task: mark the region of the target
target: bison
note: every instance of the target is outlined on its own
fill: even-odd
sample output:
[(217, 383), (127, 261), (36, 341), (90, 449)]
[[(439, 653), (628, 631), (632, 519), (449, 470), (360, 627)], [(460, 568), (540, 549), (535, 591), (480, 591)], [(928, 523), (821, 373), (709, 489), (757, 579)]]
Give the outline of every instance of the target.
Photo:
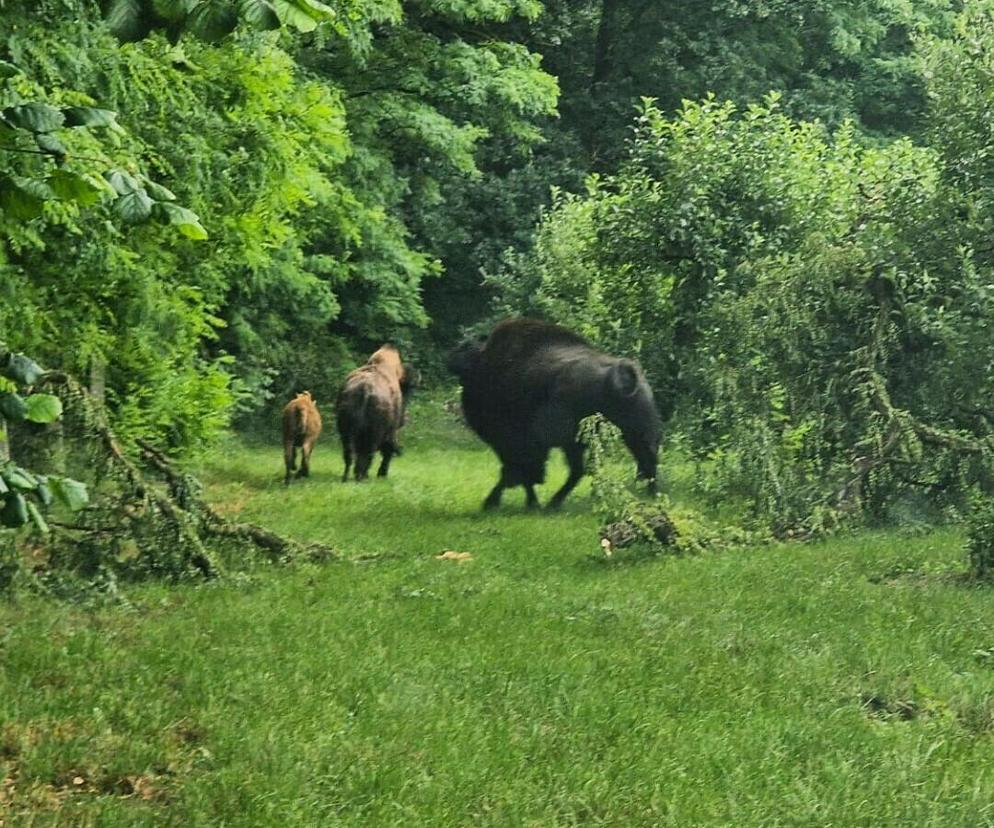
[(314, 445), (322, 430), (322, 421), (316, 405), (309, 391), (303, 391), (292, 400), (283, 408), (283, 436), (285, 467), (284, 485), (289, 485), (292, 471), (296, 468), (296, 452), (300, 448), (300, 467), (297, 477), (309, 477), (309, 464)]
[(487, 510), (498, 506), (505, 488), (524, 485), (529, 509), (539, 506), (533, 486), (544, 482), (546, 461), (551, 448), (562, 447), (569, 465), (569, 477), (548, 503), (550, 509), (559, 507), (584, 474), (584, 448), (577, 436), (579, 421), (598, 411), (621, 429), (624, 441), (637, 462), (638, 478), (647, 480), (650, 492), (654, 493), (660, 432), (659, 420), (651, 390), (636, 362), (603, 354), (578, 335), (557, 325), (531, 319), (513, 319), (500, 322), (486, 338), (464, 343), (451, 353), (448, 366), (461, 380), (463, 412), (469, 425), (496, 453), (502, 464), (499, 480), (482, 505)]
[(397, 350), (393, 346), (385, 345), (371, 355), (367, 362), (348, 376), (339, 394), (336, 406), (338, 428), (341, 439), (345, 467), (342, 481), (346, 481), (355, 458), (355, 478), (358, 482), (367, 478), (373, 455), (379, 450), (382, 458), (377, 474), (380, 478), (387, 476), (392, 457), (401, 453), (397, 441), (397, 433), (404, 423), (406, 398), (410, 390), (411, 382)]

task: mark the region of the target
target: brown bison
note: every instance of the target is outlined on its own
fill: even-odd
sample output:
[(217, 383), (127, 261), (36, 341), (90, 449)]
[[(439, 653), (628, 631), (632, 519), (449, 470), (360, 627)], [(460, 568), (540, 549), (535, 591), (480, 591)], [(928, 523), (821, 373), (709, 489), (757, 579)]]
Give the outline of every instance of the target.
[(497, 453), (502, 465), (500, 479), (483, 503), (485, 510), (499, 506), (504, 489), (523, 484), (530, 509), (539, 506), (533, 486), (544, 482), (546, 461), (551, 448), (562, 447), (569, 465), (569, 478), (550, 500), (549, 508), (558, 508), (584, 474), (584, 448), (577, 436), (579, 421), (598, 411), (621, 429), (625, 443), (637, 462), (638, 478), (649, 480), (649, 490), (654, 493), (660, 428), (652, 393), (636, 362), (611, 356), (594, 349), (586, 340), (564, 328), (538, 320), (514, 319), (499, 323), (485, 340), (464, 343), (451, 354), (448, 367), (461, 379), (463, 412), (469, 425)]
[(303, 391), (292, 400), (283, 408), (283, 436), (285, 467), (284, 485), (289, 485), (291, 473), (296, 467), (296, 452), (300, 448), (300, 467), (297, 477), (309, 477), (309, 465), (311, 453), (322, 428), (322, 421), (316, 405), (309, 391)]
[(396, 434), (405, 422), (405, 401), (410, 389), (410, 381), (396, 348), (386, 344), (372, 355), (366, 363), (348, 376), (339, 394), (336, 406), (338, 428), (341, 439), (345, 467), (342, 480), (346, 482), (354, 458), (355, 464), (354, 474), (357, 481), (366, 480), (374, 453), (380, 451), (382, 459), (377, 473), (379, 477), (387, 477), (392, 456), (400, 453)]

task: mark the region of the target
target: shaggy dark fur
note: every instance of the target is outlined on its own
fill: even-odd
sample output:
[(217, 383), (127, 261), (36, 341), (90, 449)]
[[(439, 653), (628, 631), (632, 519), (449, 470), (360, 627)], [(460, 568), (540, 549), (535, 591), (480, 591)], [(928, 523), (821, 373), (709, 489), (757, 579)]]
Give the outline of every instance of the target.
[(636, 362), (598, 352), (583, 338), (562, 327), (531, 319), (512, 319), (498, 324), (487, 338), (463, 343), (452, 352), (447, 365), (461, 379), (463, 411), (470, 426), (497, 453), (502, 465), (500, 480), (484, 501), (484, 508), (498, 507), (504, 488), (523, 485), (530, 508), (539, 505), (533, 487), (544, 482), (546, 461), (551, 448), (562, 447), (570, 467), (568, 480), (553, 496), (548, 506), (558, 508), (584, 474), (584, 448), (577, 438), (578, 423), (585, 417), (598, 411), (620, 428), (626, 444), (637, 462), (639, 479), (647, 479), (654, 492), (659, 441), (659, 421), (651, 391)]
[(395, 348), (386, 344), (373, 354), (366, 363), (349, 375), (339, 394), (336, 406), (338, 428), (341, 438), (345, 467), (342, 481), (347, 480), (354, 458), (355, 462), (355, 480), (366, 480), (374, 453), (380, 451), (382, 459), (377, 473), (379, 477), (387, 477), (392, 457), (400, 453), (396, 434), (405, 421), (405, 398), (412, 384)]

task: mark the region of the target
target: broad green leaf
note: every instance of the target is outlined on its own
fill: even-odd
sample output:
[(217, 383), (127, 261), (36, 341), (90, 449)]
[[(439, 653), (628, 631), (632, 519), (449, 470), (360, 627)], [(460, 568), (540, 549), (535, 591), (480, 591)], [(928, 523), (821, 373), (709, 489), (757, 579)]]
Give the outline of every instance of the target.
[(152, 5), (156, 13), (161, 17), (166, 20), (177, 22), (184, 20), (191, 10), (198, 4), (199, 0), (152, 0)]
[(330, 7), (315, 0), (273, 0), (273, 5), (281, 21), (286, 25), (292, 26), (303, 32), (314, 31), (319, 21), (335, 19), (335, 13)]
[(116, 119), (116, 112), (109, 110), (92, 107), (76, 106), (62, 109), (65, 119), (65, 125), (69, 127), (83, 127), (121, 129)]
[(1, 474), (0, 477), (0, 495), (6, 494), (10, 490)]
[(22, 70), (14, 64), (7, 61), (0, 60), (0, 78), (8, 78), (22, 73)]
[(38, 483), (35, 493), (44, 506), (50, 506), (53, 501), (53, 497), (50, 486), (49, 486), (47, 477), (40, 475), (36, 475)]
[(99, 200), (102, 189), (90, 180), (82, 176), (63, 169), (57, 169), (47, 178), (47, 183), (56, 197), (61, 200), (75, 202), (84, 206), (90, 205)]
[(193, 211), (168, 202), (157, 202), (154, 207), (154, 212), (157, 219), (165, 223), (175, 226), (185, 237), (196, 240), (204, 240), (208, 238), (208, 233), (200, 223), (199, 218)]
[(22, 354), (7, 353), (4, 360), (0, 365), (0, 375), (12, 380), (21, 385), (32, 385), (38, 381), (45, 372), (40, 365)]
[(66, 155), (67, 151), (65, 147), (57, 137), (48, 133), (36, 133), (34, 137), (36, 143), (39, 148), (45, 152), (58, 157), (62, 157)]
[(4, 496), (3, 503), (3, 507), (0, 511), (0, 524), (9, 528), (16, 528), (24, 525), (28, 521), (29, 517), (27, 509), (27, 504), (23, 495), (17, 492), (11, 492)]
[(18, 466), (8, 463), (0, 469), (0, 474), (4, 479), (7, 485), (12, 489), (23, 491), (34, 491), (37, 486), (37, 480), (31, 473)]
[(17, 422), (24, 420), (27, 414), (27, 406), (25, 400), (18, 394), (14, 392), (5, 392), (0, 394), (0, 416), (7, 420)]
[(147, 220), (150, 216), (154, 202), (143, 189), (121, 195), (114, 203), (113, 208), (115, 213), (126, 222), (133, 223), (139, 223)]
[(39, 532), (46, 533), (50, 531), (48, 526), (34, 502), (26, 501), (27, 512), (30, 518)]
[(111, 0), (106, 12), (106, 20), (109, 27), (118, 38), (124, 41), (137, 41), (146, 35), (150, 29), (153, 21), (143, 0)]
[(29, 220), (42, 214), (44, 200), (37, 197), (27, 192), (15, 183), (13, 179), (0, 176), (0, 210), (17, 220)]
[(47, 481), (55, 499), (73, 511), (77, 511), (86, 506), (89, 501), (87, 490), (84, 484), (71, 478), (51, 477)]
[(5, 120), (13, 126), (36, 133), (48, 132), (63, 125), (65, 119), (61, 111), (45, 103), (31, 102), (6, 108), (0, 112)]
[(190, 13), (187, 19), (187, 28), (197, 36), (208, 42), (215, 42), (220, 40), (231, 32), (236, 26), (238, 22), (238, 14), (231, 0), (207, 0), (198, 4)]
[(146, 190), (151, 197), (158, 201), (175, 201), (177, 196), (165, 187), (151, 180), (142, 175), (142, 182)]
[(136, 178), (126, 171), (118, 169), (108, 170), (103, 176), (119, 195), (126, 195), (141, 190), (142, 186)]
[(45, 181), (38, 179), (17, 176), (11, 179), (15, 187), (19, 188), (23, 192), (32, 197), (44, 201), (53, 198), (54, 194)]
[(238, 7), (240, 16), (254, 29), (267, 31), (279, 28), (280, 20), (273, 5), (267, 0), (239, 0)]
[(31, 394), (25, 399), (26, 410), (25, 419), (31, 422), (42, 424), (54, 422), (62, 415), (62, 403), (58, 397), (48, 394)]

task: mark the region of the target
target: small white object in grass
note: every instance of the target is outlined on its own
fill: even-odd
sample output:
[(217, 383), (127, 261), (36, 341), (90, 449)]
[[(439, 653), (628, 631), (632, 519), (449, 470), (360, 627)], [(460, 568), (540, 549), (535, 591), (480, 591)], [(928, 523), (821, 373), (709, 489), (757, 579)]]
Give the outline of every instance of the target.
[(604, 552), (607, 557), (612, 557), (612, 545), (611, 541), (607, 538), (602, 538), (600, 544)]
[(452, 550), (445, 550), (440, 554), (435, 556), (436, 559), (445, 560), (454, 560), (460, 562), (466, 561), (472, 559), (472, 554), (468, 552), (460, 552)]

